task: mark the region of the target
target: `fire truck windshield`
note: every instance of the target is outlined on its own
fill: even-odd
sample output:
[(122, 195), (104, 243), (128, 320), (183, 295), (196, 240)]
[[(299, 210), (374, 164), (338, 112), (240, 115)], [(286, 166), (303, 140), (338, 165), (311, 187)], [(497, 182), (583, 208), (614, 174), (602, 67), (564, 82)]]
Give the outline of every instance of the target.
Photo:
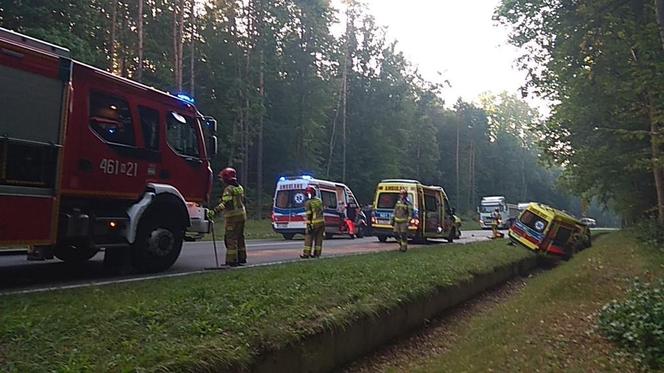
[(187, 156), (200, 157), (198, 137), (194, 118), (176, 112), (172, 112), (168, 117), (167, 124), (167, 137), (169, 145), (178, 153)]

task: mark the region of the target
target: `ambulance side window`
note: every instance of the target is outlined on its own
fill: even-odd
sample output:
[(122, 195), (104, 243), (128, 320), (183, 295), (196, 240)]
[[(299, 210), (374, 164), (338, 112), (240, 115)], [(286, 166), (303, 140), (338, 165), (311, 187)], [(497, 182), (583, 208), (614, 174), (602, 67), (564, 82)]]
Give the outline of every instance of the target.
[(324, 208), (329, 209), (335, 209), (337, 208), (337, 204), (336, 193), (332, 192), (325, 191), (321, 191), (321, 196), (324, 207)]
[(158, 151), (159, 149), (159, 127), (159, 113), (155, 110), (147, 107), (139, 106), (139, 110), (141, 125), (143, 133), (144, 143), (146, 149)]
[(133, 146), (135, 145), (135, 137), (130, 108), (126, 101), (122, 99), (108, 95), (95, 92), (91, 92), (89, 113), (90, 127), (97, 135), (107, 142), (112, 143)]
[(429, 212), (434, 212), (438, 211), (439, 203), (435, 195), (427, 194), (425, 194), (424, 199), (425, 199), (425, 203), (426, 211)]

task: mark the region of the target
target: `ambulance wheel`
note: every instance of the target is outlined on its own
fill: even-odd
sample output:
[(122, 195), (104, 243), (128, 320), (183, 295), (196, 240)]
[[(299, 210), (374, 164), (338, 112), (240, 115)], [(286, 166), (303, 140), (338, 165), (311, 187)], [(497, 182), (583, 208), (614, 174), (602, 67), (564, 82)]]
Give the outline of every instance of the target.
[(285, 240), (292, 240), (294, 238), (295, 234), (293, 233), (283, 233), (282, 235)]
[(377, 235), (378, 241), (382, 243), (386, 242), (387, 240), (387, 236), (385, 235)]
[(64, 239), (55, 246), (53, 254), (59, 259), (66, 262), (79, 263), (87, 261), (97, 254), (98, 250), (90, 241), (91, 240), (80, 238), (82, 239)]
[(140, 272), (151, 273), (163, 271), (171, 267), (180, 255), (185, 231), (185, 227), (170, 215), (151, 214), (144, 217), (139, 224), (135, 240), (131, 250), (133, 266)]

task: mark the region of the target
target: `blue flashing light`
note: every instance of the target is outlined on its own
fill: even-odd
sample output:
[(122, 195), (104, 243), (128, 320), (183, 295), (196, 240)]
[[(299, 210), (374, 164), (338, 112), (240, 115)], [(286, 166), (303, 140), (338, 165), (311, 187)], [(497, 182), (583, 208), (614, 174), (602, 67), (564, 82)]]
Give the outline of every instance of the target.
[(286, 181), (286, 178), (285, 177), (281, 177), (280, 176), (279, 181), (282, 182)]
[(301, 178), (305, 180), (309, 180), (313, 179), (313, 177), (309, 175), (302, 175)]
[(194, 104), (195, 101), (194, 98), (191, 97), (185, 94), (179, 93), (181, 94), (177, 94), (177, 97), (182, 100), (190, 104)]

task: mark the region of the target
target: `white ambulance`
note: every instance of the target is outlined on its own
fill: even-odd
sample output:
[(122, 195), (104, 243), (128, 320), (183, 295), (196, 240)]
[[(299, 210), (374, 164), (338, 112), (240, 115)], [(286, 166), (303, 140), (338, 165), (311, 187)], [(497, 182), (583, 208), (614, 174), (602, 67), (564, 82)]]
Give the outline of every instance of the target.
[(335, 235), (348, 235), (352, 238), (363, 235), (363, 231), (350, 229), (346, 223), (347, 218), (355, 221), (361, 213), (360, 206), (351, 190), (343, 183), (317, 179), (307, 175), (293, 177), (281, 177), (277, 183), (273, 202), (272, 225), (275, 232), (282, 234), (285, 239), (290, 240), (297, 234), (305, 234), (305, 223), (304, 204), (306, 200), (305, 189), (309, 186), (314, 186), (318, 197), (323, 201), (326, 238), (330, 238)]

